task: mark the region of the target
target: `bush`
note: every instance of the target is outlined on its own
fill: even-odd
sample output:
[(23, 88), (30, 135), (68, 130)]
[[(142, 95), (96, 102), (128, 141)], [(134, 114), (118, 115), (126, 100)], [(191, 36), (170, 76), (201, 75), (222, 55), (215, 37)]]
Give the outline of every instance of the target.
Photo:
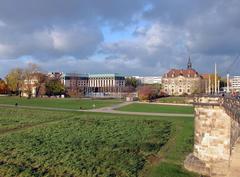
[(139, 99), (143, 101), (156, 99), (158, 97), (158, 93), (159, 93), (157, 89), (152, 86), (148, 85), (144, 85), (146, 86), (142, 86), (138, 88), (138, 95)]

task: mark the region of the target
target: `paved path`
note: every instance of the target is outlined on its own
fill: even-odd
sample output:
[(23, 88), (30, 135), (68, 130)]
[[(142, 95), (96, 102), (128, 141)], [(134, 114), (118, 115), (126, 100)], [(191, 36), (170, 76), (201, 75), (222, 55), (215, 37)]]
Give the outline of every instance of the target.
[(19, 108), (30, 109), (47, 110), (63, 111), (74, 112), (90, 112), (107, 113), (117, 114), (132, 115), (140, 115), (153, 116), (157, 116), (174, 117), (194, 117), (194, 115), (192, 114), (184, 114), (166, 113), (156, 113), (138, 112), (131, 112), (121, 111), (113, 110), (126, 105), (131, 104), (131, 102), (125, 102), (109, 107), (105, 107), (97, 109), (84, 110), (76, 109), (58, 108), (49, 107), (31, 106), (17, 106), (4, 104), (0, 104), (0, 107), (6, 107), (15, 108), (13, 107)]
[(231, 158), (230, 160), (230, 164), (228, 177), (240, 177), (240, 138), (236, 143), (232, 152)]
[(192, 107), (194, 105), (190, 104), (186, 104), (174, 103), (168, 103), (154, 102), (144, 102), (136, 101), (132, 103), (146, 104), (149, 104), (162, 105), (179, 106), (188, 106)]

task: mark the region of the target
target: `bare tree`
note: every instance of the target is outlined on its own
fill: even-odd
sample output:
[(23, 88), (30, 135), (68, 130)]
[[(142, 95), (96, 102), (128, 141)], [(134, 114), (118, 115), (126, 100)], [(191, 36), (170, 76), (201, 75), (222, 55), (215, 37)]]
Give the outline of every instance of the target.
[(25, 68), (23, 73), (24, 77), (24, 90), (26, 93), (29, 99), (30, 97), (31, 99), (33, 92), (33, 90), (36, 89), (36, 88), (39, 83), (39, 76), (40, 70), (38, 65), (31, 63), (30, 62), (26, 68)]

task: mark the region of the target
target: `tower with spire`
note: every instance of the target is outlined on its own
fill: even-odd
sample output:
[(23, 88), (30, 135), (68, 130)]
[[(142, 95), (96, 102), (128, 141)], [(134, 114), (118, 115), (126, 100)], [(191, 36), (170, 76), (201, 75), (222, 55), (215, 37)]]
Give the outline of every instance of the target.
[(187, 69), (192, 69), (192, 65), (190, 57), (190, 55), (188, 61), (187, 65)]

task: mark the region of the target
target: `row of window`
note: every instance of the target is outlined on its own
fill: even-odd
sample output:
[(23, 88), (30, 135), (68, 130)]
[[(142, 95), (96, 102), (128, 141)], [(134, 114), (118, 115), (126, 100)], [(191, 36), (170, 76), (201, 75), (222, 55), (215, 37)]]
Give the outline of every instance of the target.
[[(184, 90), (180, 89), (178, 91), (179, 93), (183, 93)], [(171, 92), (174, 93), (175, 93), (175, 89), (172, 89)], [(187, 89), (187, 93), (190, 93), (190, 89)], [(165, 92), (168, 92), (168, 89), (165, 89)]]

